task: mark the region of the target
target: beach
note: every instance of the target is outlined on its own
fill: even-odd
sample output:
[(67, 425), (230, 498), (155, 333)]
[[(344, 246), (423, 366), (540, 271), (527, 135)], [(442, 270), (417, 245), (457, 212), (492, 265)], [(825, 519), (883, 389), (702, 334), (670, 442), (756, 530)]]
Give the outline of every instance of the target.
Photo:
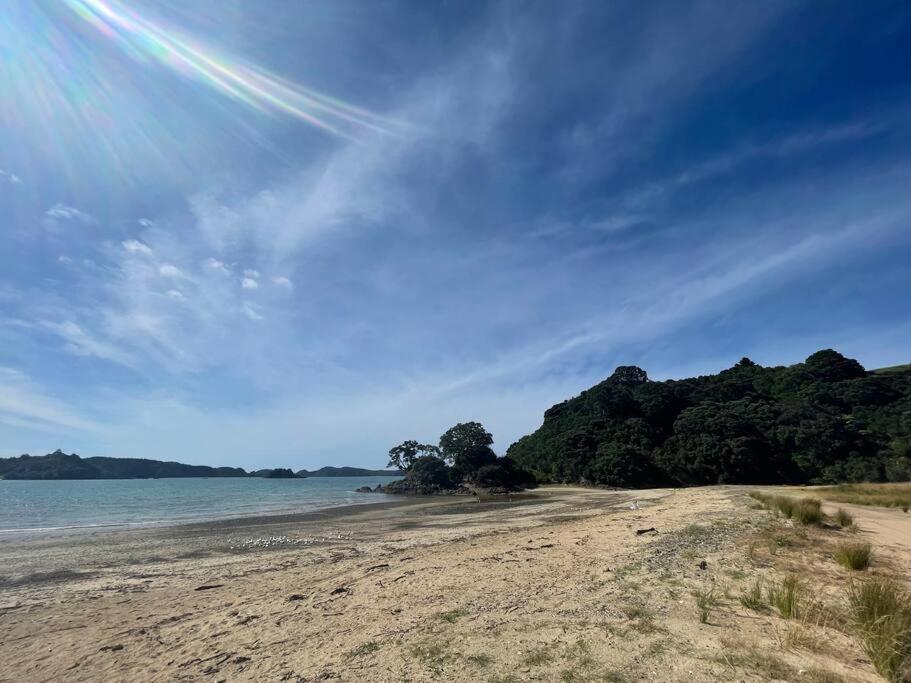
[[(820, 625), (823, 647), (782, 646), (794, 626), (771, 614), (750, 614), (736, 599), (755, 576), (771, 580), (786, 570), (813, 568), (818, 579), (814, 591), (836, 602), (845, 582), (838, 568), (826, 565), (829, 537), (795, 533), (796, 553), (772, 552), (760, 542), (782, 523), (751, 506), (746, 488), (730, 487), (629, 491), (544, 487), (526, 494), (483, 500), (459, 496), (386, 501), (378, 494), (376, 503), (301, 514), (218, 521), (162, 528), (102, 530), (0, 538), (0, 680), (292, 681), (557, 680), (769, 680), (768, 662), (779, 662), (781, 672), (828, 672), (838, 680), (879, 681), (855, 637)], [(911, 550), (911, 517), (898, 510), (881, 511), (850, 506), (863, 534), (877, 546), (877, 571), (904, 579)], [(716, 597), (704, 622), (694, 596), (710, 593)]]

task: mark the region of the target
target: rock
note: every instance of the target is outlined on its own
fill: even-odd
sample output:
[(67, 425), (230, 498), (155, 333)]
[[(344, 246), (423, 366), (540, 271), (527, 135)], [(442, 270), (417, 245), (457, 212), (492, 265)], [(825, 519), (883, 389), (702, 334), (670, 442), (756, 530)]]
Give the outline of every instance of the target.
[(701, 560), (698, 566), (700, 570), (706, 570), (707, 568), (707, 563), (705, 560)]
[(355, 492), (362, 493), (371, 493), (375, 491), (368, 486), (363, 486), (356, 489)]

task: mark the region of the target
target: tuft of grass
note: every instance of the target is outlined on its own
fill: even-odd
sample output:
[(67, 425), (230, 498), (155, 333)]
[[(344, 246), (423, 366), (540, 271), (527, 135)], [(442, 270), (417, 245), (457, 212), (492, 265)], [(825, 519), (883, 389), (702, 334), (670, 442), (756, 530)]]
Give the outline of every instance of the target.
[(354, 658), (373, 653), (380, 649), (380, 644), (375, 641), (370, 641), (361, 645), (360, 645), (349, 652), (349, 658)]
[(654, 620), (654, 612), (647, 607), (638, 605), (629, 605), (623, 608), (624, 614), (630, 621), (633, 628), (641, 633), (651, 633), (657, 630)]
[(798, 501), (795, 505), (793, 513), (793, 519), (799, 523), (805, 525), (818, 525), (823, 519), (823, 514), (821, 508), (821, 501), (814, 499), (806, 498)]
[(871, 544), (864, 542), (846, 542), (838, 545), (833, 553), (833, 557), (839, 564), (848, 569), (856, 571), (864, 570), (869, 566), (872, 555)]
[(441, 673), (444, 665), (450, 658), (450, 656), (443, 647), (437, 644), (427, 644), (429, 645), (416, 646), (411, 649), (411, 654), (422, 661), (428, 667), (438, 673)]
[(528, 653), (523, 660), (527, 666), (539, 666), (550, 663), (554, 658), (554, 656), (550, 649), (545, 647), (534, 650)]
[(852, 587), (849, 593), (849, 604), (854, 621), (863, 641), (865, 651), (878, 673), (888, 680), (897, 683), (911, 679), (911, 603), (908, 596), (893, 580), (874, 578)]
[(853, 516), (842, 508), (838, 508), (834, 518), (836, 522), (840, 527), (845, 528), (850, 527), (854, 524), (854, 520)]
[(753, 611), (761, 612), (766, 610), (767, 606), (762, 597), (762, 583), (761, 579), (757, 579), (752, 588), (748, 591), (742, 594), (739, 599), (742, 606)]
[(709, 591), (697, 591), (695, 594), (696, 602), (699, 612), (700, 622), (705, 624), (709, 623), (710, 610), (714, 607), (718, 606), (720, 602), (714, 592), (714, 586)]
[(777, 609), (781, 617), (785, 619), (793, 619), (797, 618), (800, 612), (800, 608), (802, 588), (799, 581), (795, 575), (789, 575), (783, 579), (780, 583), (770, 585), (767, 590), (768, 602)]
[(478, 654), (476, 655), (468, 655), (465, 659), (469, 662), (479, 667), (485, 668), (489, 666), (493, 663), (494, 659), (490, 655), (484, 654)]
[(439, 613), (437, 617), (443, 621), (451, 624), (456, 622), (460, 618), (467, 615), (468, 611), (462, 608), (461, 608)]

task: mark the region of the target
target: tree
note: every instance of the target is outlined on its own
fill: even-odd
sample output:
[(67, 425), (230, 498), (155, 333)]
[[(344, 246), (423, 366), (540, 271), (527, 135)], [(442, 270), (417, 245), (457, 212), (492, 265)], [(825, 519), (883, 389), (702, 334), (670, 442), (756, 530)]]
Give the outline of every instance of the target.
[(493, 436), (478, 422), (457, 423), (440, 437), (439, 450), (444, 460), (450, 463), (455, 463), (456, 459), (461, 457), (464, 461), (472, 452), (482, 448), (489, 448), (493, 442)]
[(612, 383), (617, 384), (634, 386), (648, 381), (648, 377), (646, 371), (636, 366), (618, 366), (609, 379)]
[(416, 459), (408, 471), (406, 478), (415, 485), (425, 489), (446, 489), (453, 488), (449, 469), (441, 458), (431, 455), (426, 455)]
[(400, 470), (409, 470), (419, 458), (426, 456), (438, 456), (441, 452), (436, 446), (420, 443), (415, 440), (408, 440), (389, 450), (389, 467), (394, 467)]

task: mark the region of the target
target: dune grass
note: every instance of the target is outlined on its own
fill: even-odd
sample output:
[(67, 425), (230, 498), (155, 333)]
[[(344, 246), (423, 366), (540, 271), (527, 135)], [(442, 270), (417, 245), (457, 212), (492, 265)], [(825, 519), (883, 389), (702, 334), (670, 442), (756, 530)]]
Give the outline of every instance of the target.
[(750, 496), (769, 509), (775, 510), (787, 519), (791, 519), (798, 523), (805, 525), (819, 525), (825, 517), (821, 508), (821, 501), (814, 498), (799, 498), (777, 495), (773, 496), (751, 491)]
[(843, 528), (847, 528), (852, 526), (854, 524), (854, 520), (853, 516), (842, 508), (838, 508), (838, 509), (834, 517), (834, 519), (839, 526)]
[(774, 583), (769, 586), (767, 590), (768, 602), (778, 610), (780, 616), (785, 619), (796, 619), (800, 613), (800, 606), (802, 595), (802, 587), (797, 577), (793, 575), (787, 576), (778, 583)]
[(711, 609), (719, 605), (720, 601), (715, 594), (714, 586), (707, 591), (701, 590), (695, 592), (696, 603), (699, 610), (700, 622), (705, 624), (709, 623), (709, 618)]
[(856, 571), (864, 570), (869, 566), (872, 556), (871, 544), (864, 542), (845, 542), (838, 545), (833, 553), (833, 557), (839, 564), (848, 569)]
[(852, 587), (849, 596), (849, 604), (854, 621), (863, 641), (865, 651), (876, 669), (886, 680), (898, 682), (911, 680), (911, 603), (908, 596), (895, 581), (881, 578), (873, 578)]
[(844, 484), (816, 489), (812, 492), (826, 500), (860, 505), (902, 508), (906, 513), (911, 507), (911, 483), (886, 483), (882, 484), (862, 483), (855, 484)]
[(760, 612), (767, 610), (767, 606), (763, 598), (762, 582), (761, 579), (757, 579), (751, 589), (740, 596), (739, 600), (742, 606), (753, 611)]

